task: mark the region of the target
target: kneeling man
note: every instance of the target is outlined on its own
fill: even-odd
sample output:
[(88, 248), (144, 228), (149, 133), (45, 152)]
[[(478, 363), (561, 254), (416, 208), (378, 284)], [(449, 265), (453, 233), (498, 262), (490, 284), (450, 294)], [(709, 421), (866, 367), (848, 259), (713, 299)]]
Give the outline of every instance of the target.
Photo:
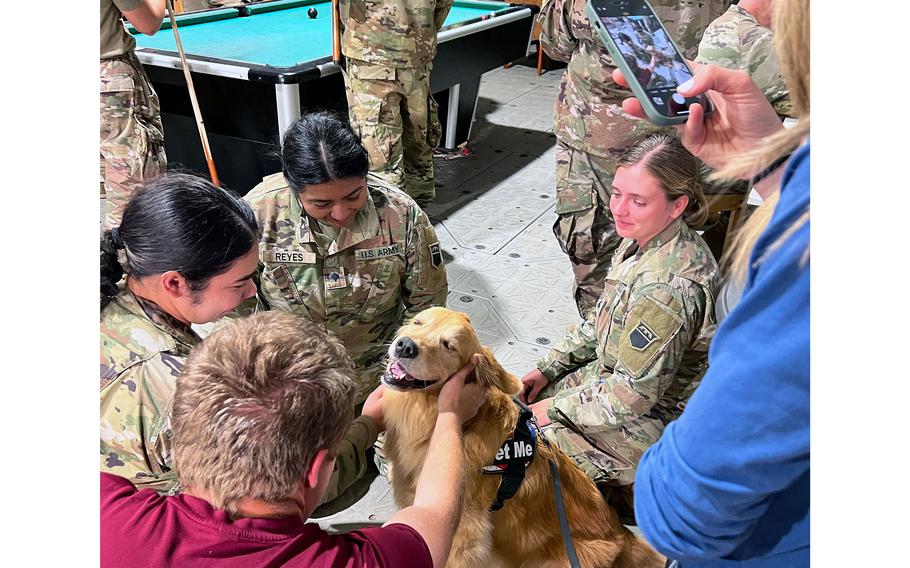
[(444, 566), (460, 515), (464, 465), (462, 452), (449, 450), (462, 446), (462, 424), (479, 409), (485, 395), (479, 385), (463, 385), (471, 367), (462, 368), (442, 389), (438, 402), (439, 415), (431, 441), (427, 462), (418, 481), (414, 505), (395, 513), (386, 525), (332, 536), (306, 520), (318, 504), (332, 474), (335, 452), (353, 418), (354, 367), (341, 344), (315, 325), (299, 317), (279, 312), (265, 312), (234, 322), (210, 334), (192, 354), (177, 385), (173, 413), (173, 458), (184, 494), (164, 497), (151, 490), (137, 490), (127, 479), (101, 473), (101, 566), (346, 566)]

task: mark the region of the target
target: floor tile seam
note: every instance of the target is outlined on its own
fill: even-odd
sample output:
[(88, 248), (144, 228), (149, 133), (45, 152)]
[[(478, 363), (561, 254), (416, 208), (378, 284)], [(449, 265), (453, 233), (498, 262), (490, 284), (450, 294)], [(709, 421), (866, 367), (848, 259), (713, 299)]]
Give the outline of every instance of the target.
[(514, 326), (510, 324), (509, 320), (500, 312), (495, 302), (491, 299), (479, 294), (464, 291), (454, 290), (450, 290), (450, 293), (454, 291), (464, 295), (476, 297), (486, 300), (490, 305), (493, 312), (497, 317), (507, 328), (513, 339), (518, 340), (518, 338)]
[[(487, 254), (491, 256), (495, 255), (501, 248), (491, 253), (485, 250), (477, 249), (469, 245), (463, 243), (456, 234), (451, 231), (450, 232), (453, 236), (453, 237), (458, 244), (463, 247), (474, 251)], [(514, 239), (514, 235), (508, 238), (506, 244)], [(520, 228), (516, 234), (520, 234), (523, 229), (524, 228)], [(507, 235), (511, 233), (511, 230), (505, 233)]]
[[(527, 341), (523, 339), (516, 337), (516, 339), (520, 344), (531, 346), (548, 351), (552, 349), (556, 342), (546, 345), (544, 345), (534, 342)], [(546, 354), (542, 355), (546, 357)]]
[[(490, 101), (498, 106), (500, 106), (511, 103), (511, 102), (520, 97), (530, 93), (537, 89), (539, 87), (533, 86), (526, 91), (503, 102), (493, 99), (486, 97), (488, 101)], [(478, 92), (478, 99), (482, 98)], [(494, 111), (497, 109), (493, 109)]]
[[(517, 220), (509, 222), (500, 222), (502, 216), (508, 214), (504, 208), (499, 208), (486, 216), (477, 215), (473, 216), (469, 211), (455, 219), (447, 220), (449, 224), (445, 229), (455, 238), (466, 233), (475, 234), (482, 240), (492, 237), (499, 236), (509, 238), (502, 246), (507, 246), (516, 236), (525, 232), (534, 221), (522, 220)], [(539, 217), (538, 212), (530, 211), (533, 220)], [(481, 228), (487, 226), (486, 231)], [(552, 255), (554, 259), (559, 257)]]
[(451, 231), (447, 229), (452, 237), (455, 243), (459, 246), (463, 248), (476, 253), (483, 254), (488, 256), (492, 256), (492, 254), (484, 250), (478, 249), (463, 243), (456, 234)]
[[(484, 295), (479, 293), (473, 292), (455, 287), (449, 289), (449, 294), (456, 292), (459, 294), (473, 297), (478, 298), (485, 300), (495, 307), (495, 302), (490, 298)], [(502, 315), (497, 313), (499, 315), (502, 320)]]
[[(539, 85), (534, 85), (530, 83), (526, 82), (524, 83), (528, 88), (528, 90), (515, 97), (513, 97), (504, 103), (501, 104), (507, 104), (513, 101), (517, 98), (526, 95), (526, 94), (536, 90), (541, 86)], [(512, 75), (508, 80), (500, 82), (500, 87), (504, 86), (503, 83), (508, 83), (512, 82), (511, 79), (518, 79), (517, 75)], [(481, 78), (480, 88), (477, 89), (477, 96), (481, 97), (482, 95), (480, 91), (483, 86), (483, 78)], [(505, 76), (505, 73), (500, 73), (500, 75)], [(527, 81), (522, 77), (521, 81)], [(494, 99), (486, 99), (491, 101)], [(485, 76), (488, 73), (484, 73)], [(492, 102), (498, 102), (497, 100)]]
[(519, 236), (525, 230), (537, 221), (544, 214), (551, 208), (555, 207), (555, 203), (547, 207), (539, 214), (528, 222), (525, 225), (523, 229), (514, 235), (505, 243), (498, 249), (492, 254), (495, 256), (500, 252)]
[[(483, 282), (501, 287), (502, 285), (515, 283), (515, 279), (521, 279), (521, 290), (525, 291), (529, 294), (545, 294), (552, 292), (555, 284), (549, 282), (542, 284), (536, 279), (523, 276), (513, 277), (515, 276), (501, 275), (497, 272), (491, 271), (482, 273)], [(479, 266), (470, 271), (480, 274), (477, 269), (485, 269), (490, 267), (489, 263)], [(506, 260), (501, 257), (490, 257), (499, 260)], [(518, 273), (523, 272), (517, 268), (513, 272)], [(539, 280), (550, 280), (550, 277), (546, 277)], [(531, 269), (532, 265), (527, 267), (519, 267)], [(531, 264), (529, 262), (524, 264)]]
[[(477, 177), (485, 173), (504, 159), (509, 156), (515, 155), (514, 152), (510, 152), (499, 160), (492, 162), (485, 168), (477, 172), (473, 175), (462, 180), (462, 182), (455, 186), (448, 188), (452, 191), (459, 189), (465, 184), (473, 180)], [(461, 203), (461, 199), (466, 199), (470, 202), (471, 195), (461, 195), (452, 202), (445, 204), (449, 206), (457, 205)], [(484, 191), (492, 191), (497, 186), (494, 185)], [(456, 210), (452, 210), (449, 214), (453, 213), (461, 208)]]

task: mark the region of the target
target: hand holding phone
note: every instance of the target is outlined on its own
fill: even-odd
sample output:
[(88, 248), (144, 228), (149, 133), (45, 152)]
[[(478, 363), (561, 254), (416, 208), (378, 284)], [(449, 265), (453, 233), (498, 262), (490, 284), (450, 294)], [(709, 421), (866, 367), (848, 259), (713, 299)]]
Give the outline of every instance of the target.
[(692, 72), (679, 50), (646, 0), (587, 0), (586, 13), (602, 42), (627, 80), (629, 86), (649, 120), (661, 126), (686, 123), (690, 105), (699, 102), (708, 114), (714, 109), (707, 95), (684, 97), (676, 91), (677, 87), (692, 78)]
[[(709, 92), (715, 104), (715, 111), (706, 117), (700, 105), (693, 105), (685, 125), (677, 127), (682, 141), (687, 149), (715, 169), (723, 167), (733, 157), (758, 148), (771, 136), (783, 128), (780, 119), (761, 91), (744, 71), (727, 69), (711, 65), (696, 65), (692, 81), (681, 86), (679, 90), (687, 97)], [(646, 118), (645, 112), (636, 98), (628, 98), (623, 101), (623, 110), (631, 115)], [(619, 85), (628, 86), (627, 77), (618, 69), (613, 71), (613, 78)]]

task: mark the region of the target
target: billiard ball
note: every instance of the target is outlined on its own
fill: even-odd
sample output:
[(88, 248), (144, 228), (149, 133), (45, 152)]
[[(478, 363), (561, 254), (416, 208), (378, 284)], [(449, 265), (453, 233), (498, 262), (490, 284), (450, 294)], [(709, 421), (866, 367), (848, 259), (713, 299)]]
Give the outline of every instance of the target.
[(308, 9), (307, 14), (310, 19), (314, 19), (318, 16), (318, 12), (314, 7), (313, 9), (312, 7)]

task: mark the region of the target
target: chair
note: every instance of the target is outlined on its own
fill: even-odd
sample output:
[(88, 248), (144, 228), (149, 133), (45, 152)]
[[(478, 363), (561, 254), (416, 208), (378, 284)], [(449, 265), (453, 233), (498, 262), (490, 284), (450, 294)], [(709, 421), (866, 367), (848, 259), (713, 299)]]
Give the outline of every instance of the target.
[(717, 182), (706, 182), (704, 188), (706, 198), (708, 203), (709, 217), (729, 213), (729, 219), (724, 223), (722, 237), (718, 243), (707, 233), (712, 232), (709, 228), (704, 236), (718, 261), (731, 242), (736, 230), (743, 221), (746, 210), (750, 187), (748, 181), (742, 180), (731, 183)]

